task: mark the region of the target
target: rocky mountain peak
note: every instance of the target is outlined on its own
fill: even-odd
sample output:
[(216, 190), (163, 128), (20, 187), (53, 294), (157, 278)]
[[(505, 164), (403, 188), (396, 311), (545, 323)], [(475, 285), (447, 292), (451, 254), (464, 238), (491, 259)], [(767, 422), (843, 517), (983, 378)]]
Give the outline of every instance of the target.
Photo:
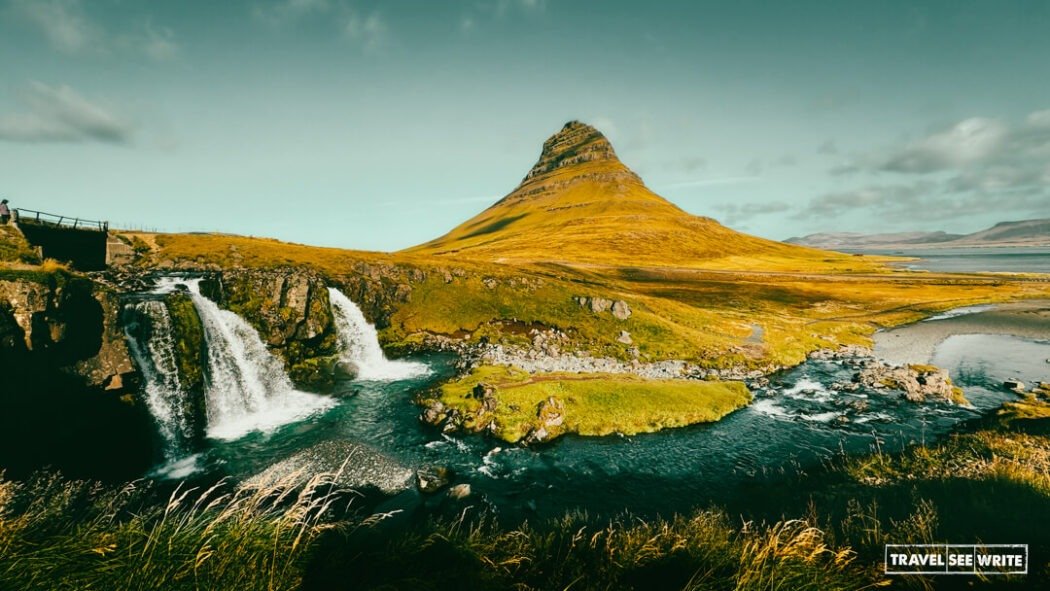
[(565, 124), (561, 130), (551, 136), (544, 142), (542, 152), (538, 161), (525, 177), (523, 183), (564, 168), (590, 162), (607, 162), (629, 174), (633, 178), (638, 179), (618, 159), (611, 144), (601, 132), (587, 124), (574, 120)]

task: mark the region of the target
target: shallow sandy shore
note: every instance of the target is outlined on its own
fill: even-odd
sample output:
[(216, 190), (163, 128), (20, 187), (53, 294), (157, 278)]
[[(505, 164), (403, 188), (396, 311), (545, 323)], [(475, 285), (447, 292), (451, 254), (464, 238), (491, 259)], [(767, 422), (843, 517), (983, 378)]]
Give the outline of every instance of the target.
[(983, 334), (1009, 335), (1034, 339), (1050, 339), (1050, 300), (1035, 300), (998, 305), (990, 310), (943, 319), (919, 322), (874, 334), (876, 356), (888, 363), (901, 365), (909, 363), (929, 363), (938, 345), (951, 335)]

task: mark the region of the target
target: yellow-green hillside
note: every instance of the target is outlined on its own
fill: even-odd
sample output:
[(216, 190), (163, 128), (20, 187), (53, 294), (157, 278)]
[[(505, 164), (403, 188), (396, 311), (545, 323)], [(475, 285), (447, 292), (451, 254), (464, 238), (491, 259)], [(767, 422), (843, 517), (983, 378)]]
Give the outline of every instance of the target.
[[(845, 344), (866, 344), (875, 328), (901, 324), (954, 307), (1023, 298), (1050, 297), (1050, 283), (1023, 278), (906, 272), (850, 273), (800, 273), (654, 268), (548, 265), (512, 265), (410, 253), (385, 254), (305, 246), (264, 239), (222, 235), (176, 234), (133, 234), (150, 247), (145, 264), (152, 267), (308, 268), (341, 282), (358, 277), (371, 284), (376, 273), (397, 275), (396, 285), (385, 287), (404, 293), (379, 336), (386, 345), (412, 345), (428, 334), (526, 345), (530, 328), (557, 328), (570, 338), (562, 350), (577, 348), (599, 355), (628, 359), (631, 347), (638, 347), (640, 361), (682, 359), (719, 367), (800, 363), (811, 350)], [(576, 297), (599, 297), (627, 302), (633, 313), (625, 321), (578, 304)], [(632, 346), (616, 340), (624, 329), (631, 334)]]
[(789, 271), (860, 271), (877, 269), (878, 260), (809, 249), (763, 239), (731, 230), (710, 218), (691, 215), (648, 189), (618, 158), (606, 138), (592, 126), (573, 121), (546, 141), (539, 160), (518, 187), (497, 203), (440, 238), (411, 249), (407, 252), (512, 263), (538, 262), (587, 263), (606, 265), (724, 268), (746, 262), (746, 268)]

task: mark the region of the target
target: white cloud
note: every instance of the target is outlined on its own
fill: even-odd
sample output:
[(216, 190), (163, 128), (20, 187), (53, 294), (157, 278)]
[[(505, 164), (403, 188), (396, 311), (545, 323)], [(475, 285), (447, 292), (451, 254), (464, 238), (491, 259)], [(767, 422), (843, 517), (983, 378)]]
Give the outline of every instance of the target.
[(53, 87), (34, 81), (22, 98), (27, 111), (20, 113), (0, 115), (0, 140), (34, 143), (39, 142), (77, 142), (92, 141), (116, 144), (125, 144), (131, 141), (136, 126), (130, 120), (114, 113), (112, 109), (96, 102), (90, 101), (66, 85)]
[(329, 13), (333, 6), (328, 0), (285, 0), (281, 2), (254, 5), (252, 12), (255, 17), (273, 25), (281, 25), (295, 21), (307, 16)]
[(387, 43), (389, 30), (385, 20), (379, 12), (373, 11), (366, 16), (351, 10), (346, 19), (343, 31), (346, 37), (359, 43), (365, 51), (374, 51), (379, 49)]
[(102, 34), (98, 27), (86, 17), (78, 0), (13, 0), (12, 5), (15, 11), (37, 28), (47, 39), (55, 49), (68, 53), (75, 53), (96, 47), (101, 40)]
[(13, 12), (40, 32), (55, 50), (69, 54), (86, 54), (130, 53), (143, 55), (159, 61), (170, 60), (178, 54), (179, 48), (173, 31), (167, 28), (155, 28), (147, 21), (131, 30), (111, 32), (89, 16), (81, 0), (12, 0)]
[(725, 218), (725, 222), (729, 224), (735, 225), (739, 222), (762, 216), (785, 212), (792, 208), (788, 203), (781, 201), (770, 201), (772, 202), (748, 203), (725, 203), (714, 206), (714, 209), (723, 213)]
[(459, 22), (461, 33), (469, 33), (477, 29), (486, 23), (511, 18), (515, 16), (538, 15), (543, 14), (546, 10), (547, 0), (480, 0), (473, 3), (469, 9), (463, 14)]
[[(909, 215), (957, 217), (973, 213), (994, 211), (1050, 215), (1050, 110), (1033, 111), (1018, 122), (982, 117), (970, 117), (885, 152), (860, 155), (831, 169), (833, 175), (879, 175), (879, 182), (863, 188), (823, 195), (814, 199), (799, 215), (804, 218), (813, 215), (833, 216), (855, 208), (868, 208), (872, 214), (903, 218)], [(886, 182), (889, 174), (899, 183)]]
[(180, 48), (174, 39), (174, 34), (169, 28), (155, 28), (151, 25), (146, 25), (145, 32), (145, 36), (142, 42), (143, 51), (150, 57), (158, 61), (165, 61), (173, 59), (178, 55)]
[[(312, 22), (324, 21), (333, 24), (342, 36), (358, 45), (366, 52), (374, 52), (386, 46), (390, 39), (390, 31), (387, 21), (377, 9), (367, 13), (357, 10), (352, 3), (345, 0), (281, 0), (283, 1), (254, 5), (253, 14), (257, 19), (274, 26), (289, 26), (308, 19)], [(466, 29), (474, 25), (463, 20), (460, 27)]]
[(986, 118), (974, 117), (959, 122), (947, 129), (930, 135), (910, 144), (890, 157), (881, 167), (885, 170), (899, 172), (916, 172), (920, 173), (961, 167), (987, 158), (1002, 146), (1009, 136), (1010, 130), (1003, 122)]
[(852, 190), (826, 194), (816, 198), (793, 216), (797, 219), (817, 219), (833, 220), (842, 215), (859, 212), (871, 219), (902, 221), (955, 219), (995, 212), (1003, 216), (1020, 215), (1035, 217), (1050, 217), (1050, 190), (1036, 186), (1019, 189), (1000, 190), (996, 187), (972, 187), (959, 192), (949, 184), (924, 179), (912, 183), (873, 185)]
[(1027, 115), (1026, 121), (1029, 126), (1036, 128), (1050, 128), (1050, 109), (1037, 111)]

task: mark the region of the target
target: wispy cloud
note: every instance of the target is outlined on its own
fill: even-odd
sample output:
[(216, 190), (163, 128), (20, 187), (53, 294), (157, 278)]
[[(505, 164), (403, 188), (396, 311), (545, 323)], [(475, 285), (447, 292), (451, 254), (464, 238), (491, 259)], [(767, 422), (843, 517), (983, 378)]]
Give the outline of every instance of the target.
[(1032, 217), (1050, 217), (1050, 190), (1037, 187), (1005, 191), (975, 191), (957, 192), (936, 181), (922, 180), (911, 183), (872, 185), (856, 189), (826, 194), (814, 199), (805, 207), (794, 215), (794, 219), (834, 219), (839, 216), (859, 212), (874, 219), (896, 221), (957, 219), (990, 212), (999, 212), (1002, 216), (1021, 215)]
[(253, 16), (260, 21), (274, 27), (290, 27), (303, 22), (328, 23), (336, 29), (336, 33), (342, 36), (365, 52), (376, 52), (389, 44), (391, 37), (388, 21), (379, 9), (365, 11), (358, 8), (353, 3), (346, 0), (281, 0), (276, 2), (267, 2), (254, 5), (252, 9)]
[(55, 50), (68, 54), (104, 54), (127, 53), (143, 55), (159, 61), (172, 59), (178, 54), (179, 46), (171, 29), (153, 26), (148, 19), (141, 21), (141, 25), (122, 31), (111, 31), (89, 15), (85, 4), (79, 0), (11, 0), (12, 13), (41, 33)]
[(839, 153), (839, 149), (836, 143), (833, 139), (826, 139), (817, 149), (817, 153), (823, 155), (836, 155)]
[(548, 4), (547, 0), (480, 0), (473, 3), (462, 15), (459, 21), (459, 30), (465, 34), (470, 33), (480, 28), (485, 24), (519, 16), (539, 15), (545, 12)]
[(85, 98), (68, 86), (53, 87), (39, 82), (33, 82), (30, 87), (22, 96), (25, 112), (0, 115), (0, 140), (29, 143), (50, 142), (100, 142), (114, 144), (126, 144), (131, 141), (136, 127), (130, 120), (115, 113), (111, 108)]
[(345, 18), (345, 22), (343, 31), (346, 37), (359, 44), (365, 51), (372, 52), (380, 49), (388, 43), (389, 28), (384, 18), (377, 10), (366, 15), (350, 9)]
[(55, 49), (68, 53), (80, 52), (94, 47), (102, 40), (101, 29), (85, 15), (79, 1), (75, 0), (13, 0), (11, 5), (15, 11), (43, 34)]
[(252, 15), (260, 20), (272, 25), (282, 25), (291, 23), (308, 16), (325, 14), (330, 12), (334, 5), (328, 0), (285, 0), (278, 2), (257, 4), (252, 7)]
[(771, 202), (749, 203), (724, 203), (714, 206), (714, 210), (722, 213), (726, 223), (735, 225), (739, 222), (749, 220), (757, 217), (790, 211), (791, 207), (787, 202), (779, 201), (773, 201)]

